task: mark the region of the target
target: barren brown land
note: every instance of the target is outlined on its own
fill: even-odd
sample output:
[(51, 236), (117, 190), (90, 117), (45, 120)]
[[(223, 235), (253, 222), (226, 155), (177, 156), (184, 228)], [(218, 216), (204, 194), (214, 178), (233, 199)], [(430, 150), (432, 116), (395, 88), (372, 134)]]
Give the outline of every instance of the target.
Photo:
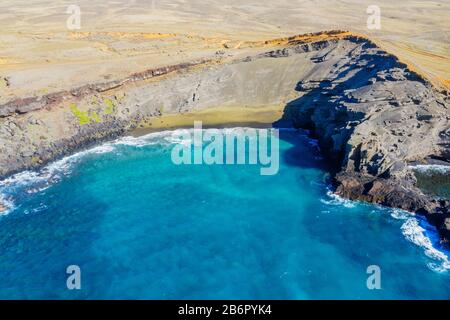
[[(248, 41), (258, 41), (332, 29), (348, 30), (366, 35), (382, 47), (425, 75), (437, 85), (448, 86), (450, 81), (449, 44), (450, 21), (448, 17), (450, 6), (449, 1), (420, 1), (404, 0), (400, 2), (384, 0), (375, 1), (355, 0), (320, 0), (241, 1), (235, 0), (143, 0), (91, 1), (8, 0), (0, 2), (0, 103), (19, 97), (38, 95), (109, 79), (119, 78), (145, 69), (213, 56), (219, 50), (223, 50), (227, 56), (243, 54), (242, 44)], [(68, 5), (78, 5), (81, 10), (81, 29), (71, 31), (67, 29), (66, 22), (69, 16), (66, 12)], [(381, 8), (381, 30), (371, 30), (367, 28), (367, 7), (374, 4)]]

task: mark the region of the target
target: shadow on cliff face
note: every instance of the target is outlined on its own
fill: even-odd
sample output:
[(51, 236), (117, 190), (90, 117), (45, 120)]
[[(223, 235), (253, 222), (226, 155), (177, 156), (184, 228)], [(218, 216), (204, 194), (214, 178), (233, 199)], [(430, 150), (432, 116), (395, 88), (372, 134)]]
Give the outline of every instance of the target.
[[(286, 130), (280, 130), (279, 135), (279, 139), (288, 143), (292, 146), (286, 151), (279, 156), (283, 157), (283, 162), (290, 166), (295, 166), (305, 168), (313, 168), (323, 170), (329, 172), (330, 170), (329, 164), (322, 156), (322, 154), (316, 140), (310, 138), (307, 130), (298, 132), (294, 132)], [(290, 127), (285, 126), (282, 128), (292, 128), (292, 126)]]
[[(408, 80), (424, 82), (421, 78), (412, 72), (405, 73), (400, 69), (407, 67), (393, 56), (379, 51), (374, 44), (365, 41), (359, 48), (351, 51), (342, 59), (345, 62), (338, 62), (334, 64), (329, 75), (325, 77), (313, 74), (307, 79), (300, 80), (294, 89), (302, 95), (286, 104), (282, 118), (272, 124), (274, 128), (289, 127), (307, 129), (311, 131), (311, 136), (319, 141), (320, 148), (329, 161), (331, 170), (336, 172), (342, 169), (343, 161), (353, 152), (354, 171), (359, 171), (358, 150), (347, 143), (357, 125), (364, 121), (370, 108), (377, 107), (374, 103), (376, 99), (373, 95), (376, 90), (371, 86), (377, 82)], [(322, 57), (312, 57), (311, 59), (314, 63), (319, 64), (327, 60), (327, 54)], [(357, 90), (363, 92), (362, 96), (355, 97), (352, 93)], [(375, 165), (372, 174), (377, 175), (377, 169)], [(386, 98), (384, 102), (390, 100)]]
[[(450, 218), (448, 211), (448, 202), (444, 202), (428, 197), (418, 190), (405, 174), (403, 181), (400, 175), (394, 179), (392, 170), (405, 170), (409, 144), (405, 148), (406, 155), (393, 160), (391, 148), (387, 141), (368, 131), (358, 130), (359, 137), (357, 145), (350, 144), (349, 141), (358, 125), (365, 121), (373, 121), (372, 126), (383, 125), (370, 119), (377, 111), (385, 117), (384, 128), (390, 130), (392, 137), (398, 139), (404, 134), (409, 135), (414, 128), (403, 125), (405, 132), (398, 137), (393, 131), (392, 123), (398, 123), (399, 119), (389, 118), (395, 116), (395, 112), (384, 114), (384, 110), (392, 111), (408, 106), (413, 119), (428, 101), (424, 96), (416, 96), (415, 88), (425, 84), (423, 79), (409, 70), (393, 56), (376, 49), (372, 43), (361, 44), (358, 50), (349, 52), (347, 56), (335, 63), (327, 76), (313, 73), (297, 83), (295, 90), (300, 93), (299, 97), (286, 104), (282, 118), (272, 124), (276, 128), (290, 127), (310, 130), (311, 136), (317, 140), (326, 163), (325, 167), (331, 174), (338, 194), (345, 197), (395, 207), (425, 215), (430, 222), (438, 228), (442, 241), (448, 243), (450, 239), (449, 228), (445, 229), (443, 222)], [(305, 157), (290, 137), (281, 135), (280, 139), (286, 139), (294, 145), (286, 154), (300, 158), (289, 162), (300, 166), (311, 165), (305, 160), (300, 159)], [(361, 144), (375, 138), (382, 147), (379, 152), (369, 158), (367, 154), (367, 147)], [(322, 63), (326, 57), (312, 58), (313, 63)]]
[[(327, 90), (332, 83), (329, 79), (318, 82), (298, 82), (295, 90), (299, 92), (304, 92), (307, 85), (312, 84), (314, 88), (300, 97), (287, 103), (284, 109), (283, 117), (272, 124), (274, 128), (299, 128), (309, 130), (311, 137), (318, 140), (321, 151), (329, 160), (328, 169), (334, 171), (339, 170), (344, 156), (346, 142), (350, 137), (355, 127), (346, 125), (350, 119), (353, 121), (361, 121), (364, 117), (363, 112), (354, 112), (339, 104), (340, 101), (333, 101), (330, 99), (331, 95)], [(280, 138), (294, 144), (292, 152), (295, 153), (295, 143), (290, 136), (280, 134)], [(337, 145), (333, 138), (333, 132), (339, 135), (341, 145)], [(346, 84), (343, 83), (332, 89), (336, 91), (347, 88)], [(303, 160), (296, 160), (300, 163)]]

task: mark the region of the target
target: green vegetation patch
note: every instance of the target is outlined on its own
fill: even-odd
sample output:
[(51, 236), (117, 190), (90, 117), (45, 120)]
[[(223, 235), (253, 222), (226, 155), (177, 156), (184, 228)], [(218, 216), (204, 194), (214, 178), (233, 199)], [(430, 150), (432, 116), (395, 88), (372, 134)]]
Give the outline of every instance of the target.
[(115, 105), (113, 101), (111, 99), (107, 98), (105, 98), (104, 101), (105, 108), (104, 113), (108, 115), (113, 113), (115, 109)]
[(76, 104), (72, 103), (70, 106), (72, 113), (78, 120), (80, 125), (82, 125), (89, 124), (91, 120), (87, 112), (79, 110)]
[(102, 120), (98, 113), (94, 111), (89, 112), (78, 109), (77, 105), (73, 103), (70, 106), (71, 111), (74, 116), (78, 119), (80, 125), (83, 125), (88, 124), (92, 122), (100, 123), (103, 121)]

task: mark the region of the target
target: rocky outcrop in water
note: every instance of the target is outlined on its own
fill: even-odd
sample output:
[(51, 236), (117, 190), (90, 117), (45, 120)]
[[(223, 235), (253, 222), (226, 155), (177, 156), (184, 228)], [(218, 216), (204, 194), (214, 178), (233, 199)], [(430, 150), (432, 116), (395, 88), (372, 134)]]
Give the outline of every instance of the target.
[[(450, 113), (447, 95), (436, 91), (429, 83), (418, 75), (410, 71), (394, 57), (381, 50), (367, 40), (354, 38), (360, 45), (335, 61), (331, 69), (331, 74), (324, 76), (320, 69), (298, 83), (297, 90), (302, 92), (302, 96), (286, 105), (285, 119), (292, 120), (295, 126), (310, 129), (319, 140), (322, 150), (335, 164), (335, 172), (334, 181), (337, 194), (346, 198), (371, 202), (424, 214), (432, 224), (437, 226), (444, 241), (450, 241), (450, 230), (445, 222), (450, 218), (448, 199), (441, 199), (425, 194), (416, 186), (417, 181), (409, 164), (416, 163), (426, 163), (431, 159), (440, 159), (444, 165), (450, 165)], [(317, 63), (322, 63), (327, 60), (334, 60), (335, 53), (331, 51), (316, 59)]]

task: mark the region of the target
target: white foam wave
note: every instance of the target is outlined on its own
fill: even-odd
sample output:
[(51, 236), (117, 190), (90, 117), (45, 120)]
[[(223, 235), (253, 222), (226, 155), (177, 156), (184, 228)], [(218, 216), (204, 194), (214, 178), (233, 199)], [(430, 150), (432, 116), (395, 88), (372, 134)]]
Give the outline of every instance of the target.
[(176, 144), (181, 143), (185, 144), (189, 144), (192, 142), (188, 139), (180, 139), (181, 136), (192, 133), (192, 129), (178, 129), (174, 130), (168, 130), (159, 132), (155, 132), (144, 135), (138, 137), (128, 136), (117, 139), (113, 144), (116, 145), (123, 145), (137, 147), (143, 147), (156, 144), (165, 144), (167, 143), (172, 144), (172, 143)]
[[(72, 166), (85, 156), (89, 154), (102, 154), (116, 151), (116, 146), (120, 145), (124, 145), (136, 147), (142, 147), (159, 143), (175, 143), (190, 144), (193, 142), (189, 139), (180, 139), (181, 136), (187, 132), (192, 133), (192, 129), (176, 129), (150, 133), (139, 137), (134, 137), (130, 136), (122, 137), (112, 142), (105, 143), (101, 145), (82, 151), (53, 162), (44, 167), (38, 171), (24, 171), (16, 174), (0, 182), (0, 193), (7, 186), (24, 186), (47, 181), (54, 182), (54, 179), (59, 180), (61, 177), (70, 173)], [(248, 128), (235, 127), (237, 128), (218, 129), (226, 132), (234, 132), (237, 130)]]
[(320, 199), (321, 202), (328, 205), (336, 205), (343, 206), (347, 208), (354, 208), (356, 204), (356, 202), (348, 199), (343, 198), (335, 194), (330, 190), (328, 190), (327, 193), (328, 199)]
[(136, 138), (129, 136), (120, 138), (115, 141), (106, 143), (65, 157), (59, 160), (57, 160), (45, 166), (38, 171), (24, 171), (16, 174), (4, 180), (0, 181), (0, 191), (2, 187), (14, 185), (18, 186), (22, 186), (41, 182), (61, 175), (65, 175), (69, 173), (72, 166), (85, 156), (91, 154), (101, 154), (113, 152), (116, 150), (116, 145), (123, 145), (136, 146), (138, 147), (153, 144), (155, 138), (167, 136), (171, 134), (170, 130), (165, 132), (152, 133), (148, 135)]
[[(4, 180), (0, 181), (0, 198), (2, 204), (12, 209), (14, 205), (8, 194), (12, 194), (16, 191), (22, 190), (24, 192), (30, 194), (42, 191), (71, 173), (74, 165), (87, 155), (92, 154), (102, 154), (114, 152), (117, 146), (122, 145), (137, 147), (142, 147), (157, 144), (174, 144), (176, 143), (189, 144), (193, 143), (188, 139), (179, 139), (187, 132), (191, 133), (193, 129), (178, 129), (174, 130), (169, 130), (151, 133), (138, 137), (127, 136), (74, 154), (53, 162), (47, 165), (38, 171), (24, 171), (16, 174)], [(236, 130), (241, 128), (234, 128), (231, 130)]]
[(15, 207), (14, 202), (9, 194), (13, 194), (17, 192), (22, 192), (28, 194), (33, 194), (43, 191), (52, 185), (60, 181), (65, 176), (70, 174), (74, 165), (81, 159), (88, 154), (101, 154), (111, 152), (115, 149), (110, 143), (108, 143), (83, 151), (82, 151), (53, 162), (45, 166), (41, 169), (37, 171), (24, 171), (16, 174), (4, 180), (0, 181), (0, 199), (3, 204), (10, 208), (9, 213)]
[(415, 218), (408, 218), (401, 228), (402, 232), (406, 239), (418, 246), (424, 249), (424, 254), (434, 261), (426, 264), (432, 270), (438, 272), (444, 272), (450, 269), (450, 263), (446, 254), (440, 251), (433, 247), (432, 241), (425, 235), (425, 229), (420, 226), (419, 221)]
[(115, 147), (108, 143), (94, 148), (89, 150), (89, 153), (101, 154), (106, 153), (113, 152)]
[(176, 144), (191, 145), (193, 143), (192, 139), (181, 139), (177, 136), (175, 135), (173, 136), (165, 137), (164, 139), (168, 142), (172, 144)]
[(149, 144), (151, 144), (151, 142), (146, 141), (146, 140), (139, 137), (125, 136), (127, 137), (124, 137), (115, 141), (114, 144), (117, 145), (124, 145), (128, 146), (139, 147), (137, 148), (143, 147)]
[(414, 214), (400, 209), (394, 208), (395, 209), (391, 209), (391, 217), (392, 217), (397, 220), (405, 220), (411, 218)]
[(130, 136), (121, 137), (113, 142), (114, 145), (122, 145), (138, 147), (142, 147), (156, 144), (166, 142), (170, 142), (171, 137), (173, 137), (181, 135), (182, 131), (186, 131), (188, 129), (178, 129), (174, 130), (169, 130), (157, 132), (148, 133), (148, 134), (136, 137)]
[[(414, 214), (400, 209), (390, 209), (390, 213), (393, 218), (397, 220), (401, 220), (405, 221), (401, 227), (402, 233), (407, 240), (424, 249), (425, 255), (433, 261), (427, 263), (427, 266), (432, 270), (436, 272), (445, 272), (450, 269), (450, 263), (447, 254), (435, 248), (432, 240), (425, 234), (426, 230), (420, 225), (419, 221)], [(320, 201), (328, 205), (343, 206), (349, 208), (353, 208), (358, 203), (354, 201), (342, 198), (334, 193), (330, 190), (328, 190), (327, 195), (329, 199), (321, 199)], [(325, 210), (324, 209), (323, 213), (330, 212)]]

